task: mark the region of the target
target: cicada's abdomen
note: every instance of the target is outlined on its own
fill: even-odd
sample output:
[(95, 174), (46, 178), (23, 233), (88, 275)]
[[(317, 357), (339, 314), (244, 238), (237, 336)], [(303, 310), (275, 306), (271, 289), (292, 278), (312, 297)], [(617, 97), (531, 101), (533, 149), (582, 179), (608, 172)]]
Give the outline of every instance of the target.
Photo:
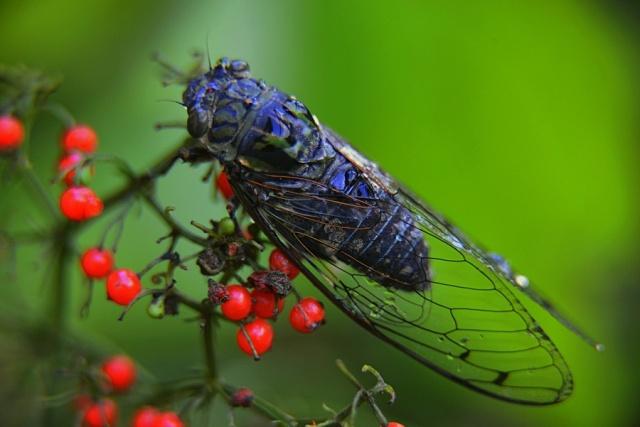
[(425, 289), (429, 284), (428, 249), (424, 241), (424, 236), (415, 226), (412, 214), (382, 189), (371, 186), (355, 166), (339, 154), (334, 162), (339, 165), (330, 175), (328, 183), (332, 189), (343, 192), (354, 200), (364, 204), (365, 208), (346, 206), (342, 215), (352, 215), (358, 219), (359, 226), (348, 233), (340, 243), (336, 256), (342, 261), (365, 273), (371, 278), (384, 285), (404, 289)]
[(382, 285), (406, 290), (425, 289), (430, 285), (428, 251), (422, 233), (415, 227), (412, 214), (380, 188), (374, 189), (352, 163), (337, 152), (318, 182), (308, 181), (295, 191), (304, 197), (291, 197), (285, 202), (278, 202), (287, 205), (282, 211), (286, 217), (281, 219), (282, 228), (289, 227), (303, 247), (317, 256), (325, 258), (334, 257), (351, 266)]

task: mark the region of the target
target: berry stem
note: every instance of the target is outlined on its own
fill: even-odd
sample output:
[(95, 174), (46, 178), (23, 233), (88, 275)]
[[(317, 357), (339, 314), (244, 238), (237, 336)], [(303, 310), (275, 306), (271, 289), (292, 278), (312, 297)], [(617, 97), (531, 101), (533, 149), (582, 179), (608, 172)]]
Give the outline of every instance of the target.
[[(54, 218), (59, 218), (60, 215), (56, 205), (43, 185), (39, 177), (37, 176), (29, 159), (25, 156), (23, 150), (18, 154), (17, 163), (18, 167), (21, 171), (23, 176), (24, 177), (46, 207), (50, 215)], [(27, 130), (24, 132), (27, 134)]]
[[(387, 426), (387, 420), (383, 413), (380, 409), (376, 402), (372, 391), (368, 389), (351, 373), (342, 360), (338, 359), (336, 362), (337, 367), (345, 376), (358, 390), (350, 407), (351, 416), (355, 418), (355, 410), (364, 400), (368, 403), (381, 426)], [(379, 382), (382, 378), (377, 378)]]
[(73, 255), (73, 251), (69, 237), (68, 231), (65, 227), (56, 242), (57, 249), (54, 262), (53, 285), (52, 289), (53, 295), (51, 302), (51, 317), (53, 329), (56, 333), (56, 337), (62, 336), (65, 326), (67, 295), (68, 272), (69, 260)]
[(217, 381), (217, 368), (215, 350), (214, 342), (215, 338), (215, 332), (213, 326), (213, 320), (211, 314), (207, 308), (206, 311), (206, 315), (203, 316), (203, 328), (202, 328), (204, 348), (205, 361), (207, 369), (207, 381), (209, 385), (214, 385)]
[(135, 201), (136, 200), (132, 198), (128, 198), (130, 199), (124, 201), (125, 205), (121, 210), (105, 228), (99, 243), (98, 247), (101, 249), (105, 247), (106, 242), (107, 238), (111, 231), (115, 228), (115, 236), (112, 243), (111, 249), (114, 254), (117, 250), (117, 246), (123, 231), (124, 226), (124, 222), (128, 213), (133, 206)]
[(176, 235), (179, 235), (201, 246), (207, 246), (207, 240), (198, 236), (191, 232), (175, 221), (169, 212), (161, 206), (161, 205), (157, 200), (154, 195), (148, 192), (144, 192), (143, 196), (148, 205), (160, 216)]
[(67, 128), (73, 127), (76, 123), (76, 122), (73, 116), (66, 108), (61, 105), (57, 103), (48, 103), (42, 107), (42, 110), (49, 113), (54, 117), (60, 121)]
[[(280, 422), (287, 426), (309, 425), (313, 425), (311, 419), (307, 422), (297, 419), (272, 403), (256, 395), (252, 403), (251, 408), (256, 412), (272, 420)], [(222, 383), (220, 386), (220, 391), (229, 404), (231, 402), (231, 398), (236, 389), (236, 388), (228, 384)]]
[(253, 358), (257, 361), (261, 359), (261, 358), (259, 354), (256, 350), (253, 341), (247, 331), (243, 323), (241, 323), (240, 326), (241, 331), (248, 343), (250, 347), (253, 354)]

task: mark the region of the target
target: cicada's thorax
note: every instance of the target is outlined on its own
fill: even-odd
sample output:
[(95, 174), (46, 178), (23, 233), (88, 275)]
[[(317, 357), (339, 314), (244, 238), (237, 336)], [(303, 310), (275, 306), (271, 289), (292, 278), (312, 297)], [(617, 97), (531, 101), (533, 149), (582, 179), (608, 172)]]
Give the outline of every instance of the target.
[[(234, 78), (218, 70), (211, 123), (206, 139), (212, 151), (224, 165), (241, 200), (250, 214), (259, 222), (268, 223), (289, 242), (297, 242), (297, 250), (322, 258), (336, 258), (383, 285), (410, 290), (427, 288), (430, 282), (426, 247), (422, 233), (415, 227), (412, 214), (396, 201), (386, 189), (372, 181), (337, 149), (337, 136), (323, 128), (303, 103), (273, 87), (244, 75), (240, 78)], [(278, 211), (276, 217), (257, 219), (255, 215)]]

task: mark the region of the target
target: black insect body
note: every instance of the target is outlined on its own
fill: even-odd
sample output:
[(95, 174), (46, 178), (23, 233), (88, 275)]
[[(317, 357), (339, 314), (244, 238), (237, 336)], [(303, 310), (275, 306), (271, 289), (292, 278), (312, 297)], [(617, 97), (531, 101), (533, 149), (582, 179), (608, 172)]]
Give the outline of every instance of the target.
[(437, 372), (472, 389), (506, 400), (534, 404), (547, 404), (564, 400), (572, 390), (571, 373), (556, 347), (514, 296), (512, 288), (523, 291), (573, 331), (595, 344), (566, 320), (532, 289), (527, 278), (514, 272), (503, 258), (485, 252), (471, 242), (445, 219), (420, 201), (315, 118), (303, 103), (277, 89), (251, 77), (247, 63), (223, 58), (208, 72), (192, 80), (182, 97), (188, 111), (188, 131), (200, 140), (203, 148), (224, 165), (235, 193), (244, 208), (275, 244), (297, 263), (308, 279), (349, 316), (372, 333)]

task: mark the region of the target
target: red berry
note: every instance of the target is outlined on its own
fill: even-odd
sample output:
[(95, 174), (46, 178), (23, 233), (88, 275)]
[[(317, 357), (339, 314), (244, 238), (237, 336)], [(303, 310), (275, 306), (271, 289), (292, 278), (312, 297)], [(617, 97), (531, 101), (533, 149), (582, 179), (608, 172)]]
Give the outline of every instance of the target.
[(244, 286), (238, 285), (230, 285), (226, 287), (227, 300), (221, 304), (221, 309), (224, 316), (228, 319), (237, 321), (246, 318), (251, 313), (252, 305), (252, 301), (250, 293)]
[(176, 413), (172, 412), (163, 412), (157, 416), (154, 422), (153, 427), (184, 427), (185, 425)]
[(5, 115), (0, 117), (0, 151), (7, 151), (12, 150), (18, 147), (23, 143), (24, 137), (24, 128), (20, 120), (11, 116)]
[(216, 181), (216, 186), (217, 188), (227, 200), (232, 198), (234, 196), (234, 192), (232, 187), (229, 181), (227, 173), (223, 170), (218, 174)]
[(385, 426), (388, 427), (406, 427), (402, 424), (397, 422), (390, 422)]
[(140, 280), (136, 273), (128, 269), (117, 269), (109, 274), (106, 284), (107, 294), (108, 298), (115, 302), (117, 304), (125, 306), (135, 299), (141, 290)]
[(136, 411), (133, 417), (132, 426), (135, 427), (154, 427), (156, 420), (162, 413), (155, 408), (150, 406), (146, 406), (141, 408)]
[(116, 355), (106, 360), (102, 365), (102, 371), (106, 378), (111, 389), (114, 391), (120, 392), (128, 390), (134, 383), (136, 379), (136, 368), (134, 362), (128, 357), (124, 355)]
[(304, 333), (309, 333), (313, 331), (324, 322), (325, 314), (324, 308), (321, 302), (313, 298), (308, 297), (303, 299), (291, 309), (289, 320), (293, 328), (298, 331)]
[(84, 412), (82, 420), (84, 427), (110, 427), (114, 426), (117, 418), (117, 407), (114, 401), (110, 399), (104, 399), (99, 402), (91, 404)]
[(110, 250), (94, 247), (85, 251), (81, 258), (81, 265), (84, 272), (87, 277), (97, 279), (106, 277), (112, 270), (114, 262), (113, 256)]
[(68, 152), (75, 151), (79, 151), (85, 153), (93, 153), (97, 147), (97, 136), (95, 132), (91, 127), (84, 125), (77, 125), (70, 128), (63, 134), (62, 141), (62, 146), (64, 150)]
[(251, 293), (253, 304), (253, 312), (256, 316), (267, 319), (276, 317), (284, 309), (284, 299), (268, 289), (254, 289)]
[(247, 354), (256, 358), (267, 352), (271, 348), (274, 334), (270, 323), (262, 319), (257, 319), (244, 325), (244, 332), (242, 327), (237, 331), (237, 343), (241, 350)]
[(276, 270), (285, 273), (290, 280), (293, 280), (300, 272), (299, 268), (279, 249), (275, 248), (271, 253), (269, 259), (269, 265), (271, 270)]
[(101, 199), (95, 194), (93, 190), (87, 187), (78, 186), (69, 188), (62, 193), (59, 203), (61, 211), (66, 218), (75, 221), (83, 221), (97, 216), (101, 214), (103, 209), (103, 204)]

